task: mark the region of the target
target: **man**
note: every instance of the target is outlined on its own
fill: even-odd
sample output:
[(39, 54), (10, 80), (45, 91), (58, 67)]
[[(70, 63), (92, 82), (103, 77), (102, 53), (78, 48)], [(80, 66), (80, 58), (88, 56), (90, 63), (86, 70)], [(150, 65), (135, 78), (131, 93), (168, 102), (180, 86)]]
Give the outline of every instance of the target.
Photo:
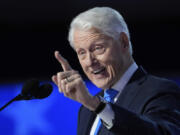
[[(106, 7), (97, 7), (84, 12), (80, 14), (72, 21), (69, 33), (69, 42), (77, 54), (80, 63), (87, 77), (98, 87), (103, 90), (95, 96), (92, 96), (88, 91), (79, 73), (71, 68), (68, 62), (56, 50), (55, 55), (56, 59), (60, 62), (64, 71), (58, 73), (52, 77), (53, 82), (58, 86), (60, 92), (61, 92), (67, 97), (83, 104), (79, 111), (78, 125), (77, 134), (80, 135), (114, 135), (118, 134), (123, 135), (180, 135), (180, 94), (178, 86), (174, 83), (168, 80), (160, 78), (147, 74), (140, 66), (138, 67), (132, 56), (132, 48), (128, 28), (122, 16), (116, 10)], [(108, 94), (109, 91), (114, 91), (114, 96), (112, 99), (112, 94)], [(107, 95), (110, 96), (106, 99)]]

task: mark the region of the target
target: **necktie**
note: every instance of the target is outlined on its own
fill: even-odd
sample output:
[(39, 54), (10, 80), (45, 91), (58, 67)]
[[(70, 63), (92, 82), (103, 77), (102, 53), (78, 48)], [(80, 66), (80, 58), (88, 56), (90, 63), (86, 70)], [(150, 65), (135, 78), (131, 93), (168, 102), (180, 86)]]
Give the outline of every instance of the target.
[(105, 91), (104, 95), (104, 99), (109, 102), (113, 103), (114, 101), (115, 96), (118, 94), (118, 91), (117, 91), (113, 89), (109, 89)]
[[(109, 102), (113, 103), (114, 101), (115, 96), (118, 94), (118, 91), (117, 91), (113, 89), (109, 89), (105, 91), (104, 94), (104, 99), (108, 102)], [(99, 120), (95, 131), (94, 134), (94, 135), (98, 135), (98, 132), (101, 126), (101, 120)]]

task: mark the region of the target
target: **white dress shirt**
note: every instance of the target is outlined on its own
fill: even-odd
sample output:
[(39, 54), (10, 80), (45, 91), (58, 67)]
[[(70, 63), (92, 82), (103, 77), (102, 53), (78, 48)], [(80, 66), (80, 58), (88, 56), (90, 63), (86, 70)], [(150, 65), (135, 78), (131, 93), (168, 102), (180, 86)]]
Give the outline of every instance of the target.
[[(112, 128), (113, 125), (114, 113), (110, 105), (108, 103), (105, 108), (98, 114), (95, 120), (91, 129), (90, 135), (94, 135), (94, 133), (96, 129), (98, 122), (100, 119), (105, 123), (107, 124), (105, 125), (108, 129)], [(127, 70), (115, 85), (112, 86), (112, 89), (114, 89), (118, 91), (119, 91), (117, 95), (114, 99), (114, 103), (116, 102), (122, 91), (134, 73), (137, 69), (138, 67), (136, 63), (134, 62)]]

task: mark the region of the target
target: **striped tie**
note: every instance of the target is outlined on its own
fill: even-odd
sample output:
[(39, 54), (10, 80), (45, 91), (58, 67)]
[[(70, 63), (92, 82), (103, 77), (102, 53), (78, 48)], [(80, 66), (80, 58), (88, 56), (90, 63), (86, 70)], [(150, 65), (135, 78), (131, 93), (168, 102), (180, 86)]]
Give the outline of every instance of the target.
[[(108, 102), (109, 102), (113, 103), (114, 101), (115, 96), (118, 94), (118, 91), (117, 91), (113, 89), (109, 89), (105, 91), (104, 94), (104, 99)], [(94, 135), (98, 135), (99, 130), (102, 124), (101, 125), (101, 120), (99, 120), (95, 131), (94, 134)]]

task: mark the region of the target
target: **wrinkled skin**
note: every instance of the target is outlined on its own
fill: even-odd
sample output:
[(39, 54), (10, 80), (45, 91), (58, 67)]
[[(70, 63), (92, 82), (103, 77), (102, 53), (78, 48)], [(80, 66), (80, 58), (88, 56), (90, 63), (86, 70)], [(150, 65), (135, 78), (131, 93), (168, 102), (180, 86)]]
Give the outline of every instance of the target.
[[(132, 57), (129, 52), (129, 40), (125, 33), (121, 33), (118, 40), (114, 40), (114, 39), (108, 36), (101, 33), (98, 29), (93, 28), (86, 31), (76, 29), (74, 33), (74, 48), (77, 54), (80, 63), (84, 71), (87, 76), (96, 86), (105, 90), (110, 87), (119, 80), (122, 75), (133, 62)], [(64, 93), (65, 96), (79, 102), (92, 111), (96, 109), (100, 102), (98, 98), (91, 95), (85, 85), (79, 73), (71, 68), (67, 60), (65, 60), (56, 50), (55, 56), (58, 61), (61, 65), (64, 71), (58, 73), (52, 77), (53, 82), (58, 86), (60, 92)]]

